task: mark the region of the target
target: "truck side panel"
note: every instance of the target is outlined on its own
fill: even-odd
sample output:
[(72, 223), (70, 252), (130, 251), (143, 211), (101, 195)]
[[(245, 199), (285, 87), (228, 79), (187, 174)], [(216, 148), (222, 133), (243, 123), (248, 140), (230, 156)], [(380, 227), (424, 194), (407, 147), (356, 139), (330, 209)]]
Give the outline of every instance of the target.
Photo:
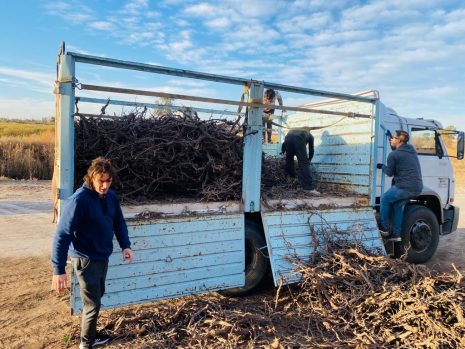
[[(114, 252), (110, 258), (106, 287), (106, 293), (102, 299), (102, 309), (164, 299), (234, 287), (241, 287), (245, 284), (244, 265), (244, 218), (242, 213), (235, 214), (220, 214), (191, 217), (178, 217), (158, 219), (157, 221), (132, 221), (128, 223), (129, 234), (136, 259), (133, 264), (123, 263), (118, 243), (114, 240)], [(74, 274), (72, 280), (71, 306), (73, 314), (82, 312), (82, 303), (79, 293), (79, 286)]]
[[(297, 112), (296, 114), (289, 116), (287, 123), (292, 128), (304, 127), (317, 128), (311, 131), (314, 137), (315, 152), (312, 162), (312, 173), (319, 186), (323, 185), (341, 191), (365, 195), (371, 195), (371, 169), (373, 148), (374, 123), (372, 118), (366, 117), (353, 117), (322, 114), (314, 112), (310, 113)], [(314, 109), (345, 113), (356, 113), (368, 116), (373, 114), (373, 106), (370, 104), (351, 101), (337, 101), (333, 100), (324, 103), (312, 104), (304, 106)]]
[(295, 283), (301, 279), (301, 275), (294, 270), (293, 262), (300, 261), (308, 261), (313, 259), (329, 240), (341, 239), (357, 244), (361, 244), (374, 253), (379, 254), (386, 254), (380, 237), (372, 207), (355, 208), (349, 207), (332, 209), (309, 211), (272, 211), (262, 213), (262, 217), (274, 281), (275, 285)]

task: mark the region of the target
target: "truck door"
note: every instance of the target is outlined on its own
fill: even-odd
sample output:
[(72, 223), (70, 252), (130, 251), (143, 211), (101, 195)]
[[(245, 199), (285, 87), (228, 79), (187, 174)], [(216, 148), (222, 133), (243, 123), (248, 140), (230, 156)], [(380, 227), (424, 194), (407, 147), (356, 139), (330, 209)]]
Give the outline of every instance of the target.
[(410, 142), (415, 148), (418, 154), (422, 172), (423, 184), (437, 193), (440, 197), (443, 205), (448, 203), (450, 194), (449, 189), (450, 187), (449, 182), (453, 176), (452, 175), (452, 170), (449, 159), (444, 156), (446, 153), (440, 140), (439, 136), (435, 130), (429, 129), (424, 126), (420, 126), (410, 125)]

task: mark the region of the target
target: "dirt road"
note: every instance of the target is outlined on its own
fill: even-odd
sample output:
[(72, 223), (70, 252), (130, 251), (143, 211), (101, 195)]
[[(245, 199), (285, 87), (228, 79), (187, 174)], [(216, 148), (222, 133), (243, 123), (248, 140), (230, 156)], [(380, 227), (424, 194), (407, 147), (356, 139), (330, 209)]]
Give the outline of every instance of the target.
[[(58, 296), (50, 292), (51, 271), (49, 260), (52, 239), (55, 227), (52, 223), (52, 203), (50, 191), (50, 181), (22, 181), (0, 180), (0, 261), (3, 265), (0, 269), (0, 340), (0, 348), (52, 348), (69, 347), (77, 334), (70, 332), (79, 322), (79, 318), (69, 316), (68, 295)], [(465, 212), (459, 224), (460, 229), (452, 234), (441, 238), (437, 253), (428, 265), (436, 269), (446, 271), (453, 270), (451, 263), (465, 273)], [(465, 189), (459, 189), (456, 202), (465, 209)]]

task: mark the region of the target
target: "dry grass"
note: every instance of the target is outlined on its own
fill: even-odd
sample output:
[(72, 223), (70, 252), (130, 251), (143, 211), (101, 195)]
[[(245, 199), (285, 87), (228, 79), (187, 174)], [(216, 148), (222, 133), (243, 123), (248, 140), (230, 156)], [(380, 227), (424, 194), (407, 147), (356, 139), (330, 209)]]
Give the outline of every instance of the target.
[(0, 120), (0, 176), (16, 179), (51, 179), (53, 170), (54, 148), (54, 125), (50, 123), (25, 122)]

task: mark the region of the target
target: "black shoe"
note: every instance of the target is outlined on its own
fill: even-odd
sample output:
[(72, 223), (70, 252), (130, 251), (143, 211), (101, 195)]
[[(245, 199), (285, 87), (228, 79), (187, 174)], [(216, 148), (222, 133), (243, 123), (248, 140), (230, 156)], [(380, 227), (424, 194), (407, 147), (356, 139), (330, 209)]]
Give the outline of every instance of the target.
[(101, 346), (107, 343), (110, 339), (111, 338), (107, 335), (103, 335), (103, 334), (96, 337), (94, 342), (93, 347), (100, 346)]

